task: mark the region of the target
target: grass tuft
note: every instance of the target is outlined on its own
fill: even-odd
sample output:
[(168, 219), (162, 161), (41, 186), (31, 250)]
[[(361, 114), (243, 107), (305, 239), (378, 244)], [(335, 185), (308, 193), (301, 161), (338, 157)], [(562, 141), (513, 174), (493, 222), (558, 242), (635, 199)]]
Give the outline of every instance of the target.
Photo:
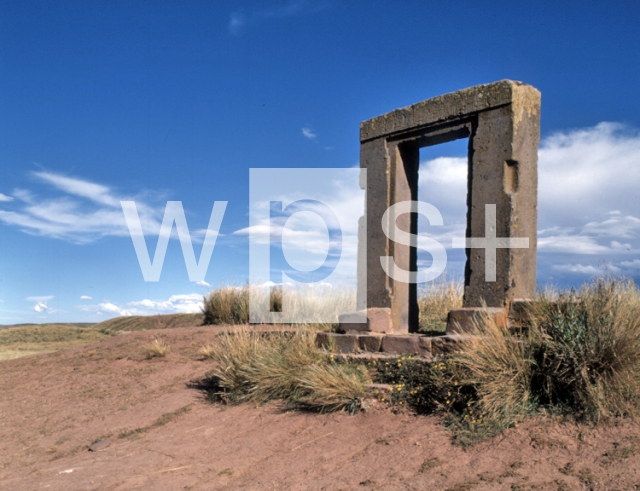
[(446, 331), (446, 324), (449, 311), (461, 308), (464, 287), (461, 279), (453, 280), (442, 279), (429, 283), (429, 286), (422, 290), (418, 298), (419, 320), (419, 328), (420, 332), (437, 334)]
[(623, 416), (636, 416), (640, 407), (640, 292), (632, 280), (599, 278), (576, 291), (572, 290), (559, 296), (543, 295), (532, 310), (530, 342), (535, 369), (532, 375), (531, 386), (542, 404), (555, 407), (573, 413), (580, 419), (592, 422)]
[(319, 350), (315, 344), (315, 331), (303, 329), (294, 333), (284, 333), (280, 332), (260, 333), (244, 328), (219, 335), (218, 342), (208, 347), (209, 357), (218, 364), (208, 375), (208, 386), (216, 397), (228, 403), (250, 402), (261, 403), (276, 399), (285, 400), (298, 407), (323, 411), (347, 409), (353, 412), (358, 408), (365, 393), (365, 385), (369, 380), (367, 372), (361, 369), (333, 362), (331, 356)]
[(156, 338), (151, 344), (146, 347), (147, 353), (148, 358), (163, 357), (167, 356), (170, 352), (170, 347), (162, 340)]
[(203, 300), (204, 325), (224, 325), (249, 324), (249, 290), (248, 286), (243, 287), (225, 286), (212, 290)]

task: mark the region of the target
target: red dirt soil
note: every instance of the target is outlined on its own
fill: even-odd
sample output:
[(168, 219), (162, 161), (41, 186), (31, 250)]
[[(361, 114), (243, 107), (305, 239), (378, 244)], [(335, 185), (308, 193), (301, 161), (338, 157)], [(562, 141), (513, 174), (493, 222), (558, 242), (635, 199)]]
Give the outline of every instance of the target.
[[(594, 428), (539, 419), (526, 422), (496, 438), (465, 450), (452, 444), (450, 434), (436, 418), (395, 413), (381, 403), (353, 416), (344, 413), (320, 415), (290, 411), (280, 404), (228, 407), (208, 402), (202, 393), (188, 385), (203, 376), (212, 363), (200, 360), (196, 352), (222, 328), (193, 327), (128, 333), (67, 351), (25, 357), (0, 363), (0, 490), (154, 490), (453, 490), (572, 490), (587, 489), (620, 490), (640, 489), (640, 426), (630, 420), (618, 426)], [(163, 358), (147, 358), (145, 346), (157, 337), (171, 346), (171, 353)], [(93, 453), (87, 450), (91, 443), (108, 438), (112, 444)]]

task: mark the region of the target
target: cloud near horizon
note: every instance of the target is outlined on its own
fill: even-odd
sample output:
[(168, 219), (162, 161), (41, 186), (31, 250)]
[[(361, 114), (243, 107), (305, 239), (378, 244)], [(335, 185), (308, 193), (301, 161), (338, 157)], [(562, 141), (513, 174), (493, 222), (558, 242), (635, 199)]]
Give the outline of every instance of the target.
[(200, 312), (203, 305), (203, 295), (198, 293), (173, 295), (166, 300), (157, 300), (145, 299), (138, 301), (129, 302), (123, 305), (108, 301), (104, 301), (97, 304), (89, 305), (81, 305), (77, 307), (81, 311), (90, 313), (94, 313), (99, 316), (115, 316), (149, 315), (160, 314), (191, 313), (196, 313)]
[(48, 306), (48, 302), (55, 297), (52, 295), (47, 295), (45, 296), (29, 296), (24, 300), (31, 302), (35, 302), (35, 304), (32, 308), (35, 312), (40, 313), (54, 313), (55, 311)]
[[(640, 187), (640, 131), (618, 123), (603, 122), (593, 127), (556, 132), (542, 139), (539, 150), (538, 223), (538, 249), (539, 263), (545, 268), (564, 273), (596, 274), (605, 270), (597, 263), (605, 261), (609, 272), (638, 273), (637, 265), (626, 260), (640, 253), (640, 207), (637, 200), (637, 191)], [(419, 199), (437, 205), (443, 215), (445, 227), (464, 226), (467, 203), (460, 197), (466, 196), (467, 157), (442, 157), (420, 163)], [(420, 223), (419, 230), (443, 238), (439, 230)], [(556, 262), (574, 261), (587, 255), (591, 264), (552, 264)]]

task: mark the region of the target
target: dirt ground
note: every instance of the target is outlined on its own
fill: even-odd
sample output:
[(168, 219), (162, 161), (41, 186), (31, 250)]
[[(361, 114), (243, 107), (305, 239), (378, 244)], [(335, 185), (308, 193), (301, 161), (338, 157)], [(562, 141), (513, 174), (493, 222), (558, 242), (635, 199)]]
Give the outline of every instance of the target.
[[(69, 350), (0, 362), (0, 490), (156, 490), (458, 490), (577, 490), (581, 489), (626, 490), (640, 489), (640, 426), (632, 420), (615, 427), (592, 428), (543, 420), (529, 421), (494, 439), (465, 450), (451, 444), (451, 436), (437, 418), (395, 413), (379, 403), (353, 417), (345, 413), (319, 415), (288, 411), (281, 405), (227, 407), (209, 402), (189, 383), (203, 376), (211, 362), (198, 360), (197, 349), (210, 340), (216, 328), (193, 327), (128, 333)], [(145, 348), (156, 336), (171, 346), (171, 353), (164, 358), (147, 358)], [(107, 439), (111, 445), (88, 452), (90, 444)]]

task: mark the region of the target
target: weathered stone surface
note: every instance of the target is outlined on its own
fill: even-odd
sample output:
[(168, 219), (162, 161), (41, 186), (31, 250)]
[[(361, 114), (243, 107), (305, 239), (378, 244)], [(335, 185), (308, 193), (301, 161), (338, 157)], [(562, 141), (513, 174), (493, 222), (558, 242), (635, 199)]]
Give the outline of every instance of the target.
[[(340, 331), (345, 332), (367, 332), (390, 333), (394, 331), (389, 308), (370, 308), (365, 311), (361, 311), (339, 315)], [(361, 322), (364, 318), (365, 322)]]
[[(498, 238), (528, 238), (528, 248), (507, 248), (500, 244), (495, 251), (496, 279), (486, 281), (485, 274), (486, 249), (468, 248), (465, 272), (464, 307), (505, 307), (513, 298), (532, 298), (535, 292), (537, 214), (537, 149), (539, 141), (540, 93), (533, 87), (517, 82), (504, 80), (491, 84), (474, 87), (437, 97), (361, 123), (361, 167), (367, 171), (366, 196), (366, 243), (360, 240), (358, 267), (358, 278), (366, 278), (366, 308), (390, 308), (392, 332), (399, 334), (418, 331), (418, 319), (415, 284), (394, 280), (385, 273), (379, 258), (392, 255), (397, 269), (416, 271), (417, 255), (415, 246), (401, 244), (386, 237), (380, 225), (387, 207), (401, 202), (417, 200), (419, 148), (469, 137), (469, 167), (467, 237), (486, 238), (485, 205), (496, 205), (496, 224), (491, 231)], [(395, 225), (402, 231), (415, 234), (417, 230), (416, 213), (405, 213), (397, 218)], [(360, 303), (365, 295), (359, 290), (358, 297)]]
[(387, 335), (383, 337), (381, 350), (385, 353), (406, 354), (411, 354), (426, 357), (431, 357), (431, 344), (427, 337), (412, 335)]
[(426, 100), (407, 107), (398, 109), (386, 114), (366, 121), (361, 124), (360, 135), (361, 142), (386, 136), (453, 119), (457, 119), (462, 116), (488, 110), (509, 104), (513, 101), (514, 96), (513, 91), (518, 83), (506, 80), (490, 84), (476, 86)]
[(339, 315), (339, 328), (340, 332), (355, 331), (369, 331), (368, 320), (366, 315), (366, 311), (362, 311), (344, 313)]
[(465, 307), (467, 308), (458, 309), (450, 311), (448, 315), (447, 326), (447, 334), (466, 333), (475, 332), (475, 327), (474, 322), (477, 323), (481, 321), (482, 317), (487, 315), (493, 318), (497, 324), (506, 328), (508, 324), (508, 317), (506, 308), (492, 307), (481, 308), (475, 307)]
[(379, 352), (381, 348), (383, 336), (374, 334), (368, 335), (362, 334), (359, 338), (359, 346), (361, 350), (368, 352)]
[(471, 342), (478, 337), (476, 336), (457, 334), (453, 334), (451, 335), (447, 335), (435, 337), (432, 338), (432, 354), (435, 356), (448, 354), (459, 350), (461, 343)]
[(420, 338), (419, 336), (420, 352), (421, 354), (432, 353), (432, 337), (422, 336)]
[(391, 317), (391, 312), (389, 308), (369, 308), (367, 311), (368, 326), (370, 331), (384, 333), (393, 333), (393, 325)]
[(339, 353), (350, 353), (359, 351), (359, 336), (351, 334), (342, 334), (330, 332), (325, 332), (323, 333), (318, 333), (316, 337), (316, 345), (322, 348), (333, 349)]

